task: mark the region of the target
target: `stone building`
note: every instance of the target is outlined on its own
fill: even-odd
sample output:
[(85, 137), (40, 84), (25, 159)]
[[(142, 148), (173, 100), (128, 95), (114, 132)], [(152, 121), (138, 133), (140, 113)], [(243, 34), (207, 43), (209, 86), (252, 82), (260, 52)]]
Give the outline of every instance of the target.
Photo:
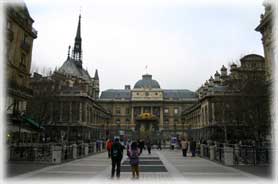
[(26, 107), (28, 102), (32, 97), (32, 91), (29, 84), (30, 80), (30, 72), (33, 44), (33, 40), (37, 38), (37, 31), (32, 26), (34, 21), (31, 17), (25, 4), (5, 4), (5, 11), (5, 43), (6, 48), (5, 53), (5, 59), (6, 65), (5, 69), (6, 73), (7, 89), (7, 96), (5, 106), (5, 110), (8, 116), (7, 119), (7, 130), (8, 142), (19, 142), (32, 141), (32, 134), (36, 134), (40, 130), (40, 126), (25, 116), (26, 114)]
[(72, 53), (70, 45), (68, 52), (67, 59), (59, 69), (54, 71), (52, 75), (48, 76), (43, 76), (39, 74), (35, 73), (31, 80), (31, 84), (34, 94), (32, 101), (28, 107), (28, 111), (36, 121), (40, 122), (46, 129), (45, 133), (42, 138), (43, 140), (58, 142), (87, 142), (105, 137), (105, 127), (110, 117), (109, 113), (96, 102), (99, 96), (99, 78), (97, 70), (94, 77), (91, 77), (87, 70), (84, 69), (82, 65), (82, 49), (81, 26), (81, 16), (79, 16), (78, 25), (74, 45)]
[(187, 129), (185, 122), (181, 120), (181, 112), (183, 111), (193, 104), (197, 102), (197, 97), (195, 93), (188, 90), (162, 89), (156, 80), (152, 79), (152, 75), (148, 74), (144, 74), (142, 79), (136, 82), (133, 89), (131, 89), (130, 85), (126, 85), (124, 89), (111, 89), (103, 91), (98, 102), (113, 115), (109, 123), (109, 136), (118, 135), (126, 135), (130, 138), (145, 138), (150, 137), (153, 139), (157, 139), (159, 137), (165, 140), (173, 136), (182, 135)]
[(257, 31), (261, 33), (262, 35), (262, 41), (264, 50), (264, 54), (266, 63), (265, 68), (266, 66), (266, 80), (272, 81), (271, 80), (273, 79), (274, 67), (274, 63), (275, 57), (274, 53), (275, 45), (275, 39), (274, 35), (275, 31), (274, 16), (274, 1), (271, 1), (267, 0), (269, 1), (264, 1), (265, 11), (265, 13), (261, 15), (261, 17), (260, 24), (254, 29)]
[(189, 125), (189, 133), (195, 140), (206, 139), (222, 141), (245, 139), (254, 139), (256, 138), (265, 139), (269, 133), (270, 123), (267, 114), (269, 113), (268, 109), (265, 105), (268, 97), (266, 92), (265, 83), (265, 61), (263, 57), (255, 54), (251, 54), (243, 57), (240, 60), (241, 65), (239, 66), (233, 63), (230, 67), (230, 73), (228, 74), (226, 66), (222, 66), (220, 75), (217, 70), (213, 77), (212, 77), (207, 81), (197, 90), (198, 98), (198, 103), (194, 105), (182, 113), (182, 116)]

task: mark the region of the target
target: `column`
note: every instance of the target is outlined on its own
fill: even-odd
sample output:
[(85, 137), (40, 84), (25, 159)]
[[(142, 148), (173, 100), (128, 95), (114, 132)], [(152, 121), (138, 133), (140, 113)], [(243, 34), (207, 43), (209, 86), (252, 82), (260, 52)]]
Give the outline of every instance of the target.
[(82, 103), (80, 103), (79, 108), (79, 121), (82, 122)]
[(141, 115), (143, 112), (143, 105), (141, 108)]
[(132, 124), (136, 123), (134, 121), (134, 109), (135, 108), (131, 107), (131, 124)]
[(153, 107), (151, 105), (150, 109), (150, 113), (153, 114)]
[(212, 122), (215, 122), (215, 105), (216, 104), (212, 103)]
[(73, 115), (72, 108), (72, 102), (69, 102), (69, 122), (72, 122), (72, 113)]
[(87, 103), (84, 102), (84, 107), (83, 111), (86, 112), (84, 114), (85, 118), (84, 116), (85, 122), (87, 122), (87, 112), (88, 114), (87, 109)]
[(63, 109), (63, 104), (64, 103), (60, 102), (60, 115), (59, 120), (62, 121), (62, 117), (63, 113), (62, 115)]
[(160, 107), (160, 128), (163, 128), (163, 122), (164, 124), (163, 119), (163, 107)]
[(54, 110), (53, 109), (53, 102), (50, 102), (50, 121), (53, 121), (54, 118), (53, 117)]

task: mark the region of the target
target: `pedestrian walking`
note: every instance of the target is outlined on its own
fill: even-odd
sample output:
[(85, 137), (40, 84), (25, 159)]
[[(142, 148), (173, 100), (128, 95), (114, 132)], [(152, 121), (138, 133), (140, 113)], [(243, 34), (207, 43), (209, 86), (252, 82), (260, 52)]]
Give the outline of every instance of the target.
[(117, 178), (121, 177), (120, 176), (121, 162), (123, 155), (123, 146), (119, 143), (119, 139), (117, 138), (116, 137), (115, 141), (112, 146), (111, 152), (112, 168), (111, 174), (111, 178), (113, 178), (115, 173), (115, 169), (117, 166), (116, 173)]
[(135, 178), (135, 176), (138, 180), (139, 176), (139, 156), (140, 154), (138, 148), (137, 142), (133, 142), (131, 145), (130, 153), (127, 155), (129, 155), (130, 163), (132, 170), (132, 177)]
[(127, 155), (128, 156), (129, 156), (131, 149), (131, 142), (132, 141), (128, 140), (126, 145)]
[(148, 154), (151, 154), (151, 149), (152, 145), (150, 140), (147, 140), (146, 144), (147, 146)]
[(144, 144), (141, 138), (138, 142), (140, 151), (140, 153), (141, 155), (144, 147)]
[(162, 149), (161, 146), (161, 140), (159, 140), (158, 143), (158, 149), (161, 150)]
[(187, 155), (188, 142), (183, 138), (181, 142), (182, 153), (185, 158)]
[(111, 158), (111, 151), (113, 143), (113, 140), (109, 139), (108, 139), (106, 143), (106, 147), (108, 154), (108, 158)]
[(192, 157), (195, 157), (196, 149), (196, 141), (192, 140), (190, 143), (190, 148), (192, 155)]

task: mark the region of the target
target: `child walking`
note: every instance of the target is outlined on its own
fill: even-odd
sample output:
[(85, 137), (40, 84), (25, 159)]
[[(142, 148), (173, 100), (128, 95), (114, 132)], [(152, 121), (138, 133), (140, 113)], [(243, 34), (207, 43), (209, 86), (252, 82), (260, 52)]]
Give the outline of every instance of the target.
[(135, 174), (137, 179), (139, 178), (139, 158), (140, 152), (139, 154), (138, 146), (136, 142), (133, 142), (131, 145), (130, 153), (128, 155), (129, 157), (132, 170), (132, 174), (133, 178), (135, 178)]

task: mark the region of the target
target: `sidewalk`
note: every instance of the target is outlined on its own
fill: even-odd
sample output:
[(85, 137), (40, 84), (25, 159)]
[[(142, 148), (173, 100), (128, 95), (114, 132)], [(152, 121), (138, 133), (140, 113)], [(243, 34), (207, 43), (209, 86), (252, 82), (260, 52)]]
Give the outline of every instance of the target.
[[(140, 179), (137, 181), (161, 181), (170, 183), (174, 181), (186, 181), (190, 182), (197, 181), (217, 180), (234, 181), (252, 181), (257, 183), (260, 182), (264, 183), (267, 180), (231, 167), (227, 167), (223, 165), (204, 159), (197, 157), (182, 157), (181, 150), (152, 150), (152, 154), (150, 156), (145, 149), (143, 153), (140, 157)], [(75, 181), (87, 181), (99, 180), (105, 183), (110, 183), (112, 179), (110, 178), (111, 172), (111, 160), (107, 158), (107, 153), (102, 153), (94, 155), (88, 157), (62, 164), (47, 167), (15, 177), (9, 178), (12, 180), (39, 181), (52, 179), (56, 180), (59, 179)], [(119, 180), (129, 182), (132, 180), (132, 176), (128, 159), (125, 151), (123, 160), (121, 176)], [(113, 180), (118, 181), (115, 177)]]

